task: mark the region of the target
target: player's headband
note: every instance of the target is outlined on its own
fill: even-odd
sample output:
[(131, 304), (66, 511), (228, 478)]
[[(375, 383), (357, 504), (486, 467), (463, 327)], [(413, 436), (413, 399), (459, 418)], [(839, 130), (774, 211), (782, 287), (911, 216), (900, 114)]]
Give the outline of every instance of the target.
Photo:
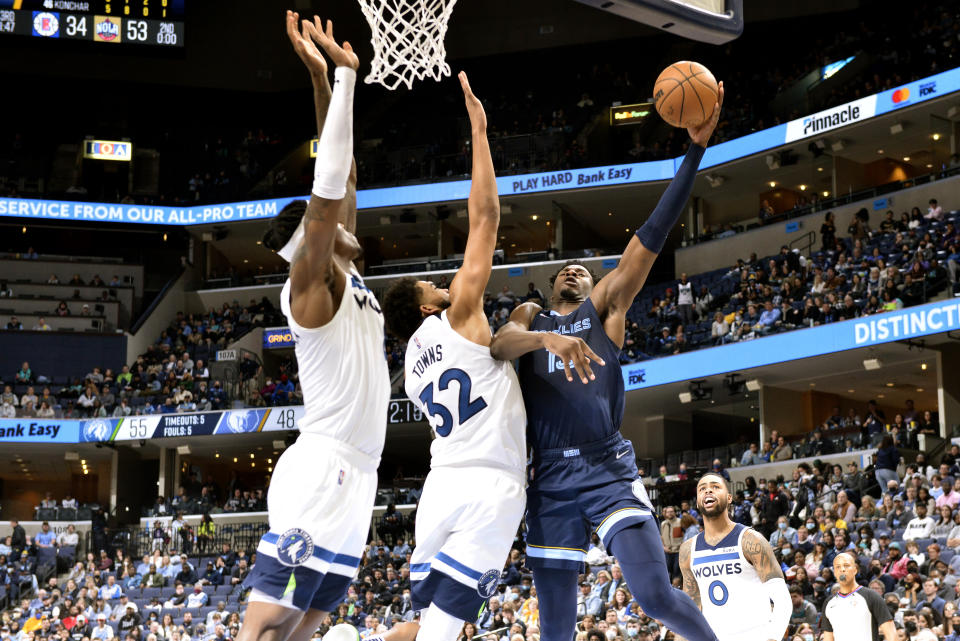
[(293, 257), (297, 249), (305, 237), (304, 223), (302, 219), (294, 233), (285, 245), (276, 253), (289, 263), (292, 262)]

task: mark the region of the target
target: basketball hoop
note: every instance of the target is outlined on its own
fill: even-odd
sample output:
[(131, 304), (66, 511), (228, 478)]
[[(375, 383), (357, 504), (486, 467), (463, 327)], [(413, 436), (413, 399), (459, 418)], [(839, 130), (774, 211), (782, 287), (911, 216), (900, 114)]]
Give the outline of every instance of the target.
[(410, 90), (414, 80), (431, 77), (438, 81), (452, 73), (445, 59), (444, 39), (451, 13), (456, 0), (358, 0), (372, 32), (371, 42), (374, 53), (371, 72), (363, 81), (368, 84), (377, 83), (392, 91), (403, 82)]

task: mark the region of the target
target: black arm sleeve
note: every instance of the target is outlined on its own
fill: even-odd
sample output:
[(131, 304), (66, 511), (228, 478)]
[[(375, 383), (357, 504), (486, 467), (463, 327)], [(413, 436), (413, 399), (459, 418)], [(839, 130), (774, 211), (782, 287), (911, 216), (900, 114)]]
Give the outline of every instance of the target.
[(880, 626), (893, 618), (882, 597), (871, 589), (865, 588), (858, 592), (866, 601), (876, 626)]
[(827, 597), (824, 601), (821, 610), (822, 614), (820, 618), (820, 632), (834, 632), (830, 621), (826, 614), (827, 606), (834, 597), (835, 599), (835, 593)]

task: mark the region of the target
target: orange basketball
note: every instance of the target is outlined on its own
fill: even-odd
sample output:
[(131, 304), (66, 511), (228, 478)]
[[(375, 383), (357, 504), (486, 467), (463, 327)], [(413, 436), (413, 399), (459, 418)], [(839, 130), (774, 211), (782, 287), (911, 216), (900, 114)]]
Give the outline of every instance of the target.
[(654, 105), (661, 117), (671, 126), (685, 128), (702, 124), (711, 116), (718, 97), (718, 84), (712, 73), (699, 62), (681, 61), (669, 65), (657, 78), (654, 88)]

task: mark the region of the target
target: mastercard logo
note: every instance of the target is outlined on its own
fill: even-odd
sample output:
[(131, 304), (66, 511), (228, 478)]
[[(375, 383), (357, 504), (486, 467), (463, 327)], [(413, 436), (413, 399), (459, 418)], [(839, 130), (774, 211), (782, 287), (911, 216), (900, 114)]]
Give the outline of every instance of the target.
[(910, 95), (909, 89), (907, 87), (895, 90), (892, 96), (892, 100), (895, 104), (903, 102), (909, 99)]

